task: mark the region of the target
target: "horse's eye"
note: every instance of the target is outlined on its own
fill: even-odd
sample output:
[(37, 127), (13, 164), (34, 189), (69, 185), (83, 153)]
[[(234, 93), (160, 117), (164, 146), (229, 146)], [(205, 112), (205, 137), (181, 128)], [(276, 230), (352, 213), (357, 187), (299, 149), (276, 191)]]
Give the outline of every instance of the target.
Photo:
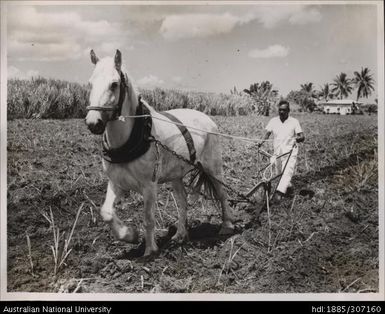
[(113, 90), (114, 90), (118, 87), (118, 83), (117, 82), (113, 82), (111, 85), (110, 89)]

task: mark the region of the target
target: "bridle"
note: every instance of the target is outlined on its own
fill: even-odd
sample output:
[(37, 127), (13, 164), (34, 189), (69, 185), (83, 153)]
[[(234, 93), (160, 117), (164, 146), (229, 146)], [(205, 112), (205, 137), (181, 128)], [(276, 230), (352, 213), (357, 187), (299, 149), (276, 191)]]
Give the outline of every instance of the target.
[(116, 105), (110, 106), (87, 106), (86, 109), (88, 111), (92, 110), (105, 112), (103, 111), (113, 111), (112, 115), (111, 120), (115, 120), (118, 119), (121, 114), (122, 107), (128, 86), (123, 73), (121, 71), (120, 73), (120, 79), (121, 77), (120, 83), (120, 87), (118, 103)]

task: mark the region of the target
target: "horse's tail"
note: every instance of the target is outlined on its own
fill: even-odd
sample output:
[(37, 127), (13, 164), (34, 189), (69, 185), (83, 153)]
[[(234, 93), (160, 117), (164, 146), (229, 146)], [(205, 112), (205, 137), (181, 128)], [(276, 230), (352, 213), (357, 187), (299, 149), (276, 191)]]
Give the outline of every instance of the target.
[(216, 178), (211, 175), (203, 166), (200, 162), (197, 162), (197, 166), (191, 171), (189, 186), (195, 193), (203, 193), (207, 197), (215, 201), (219, 199), (217, 188), (217, 182)]

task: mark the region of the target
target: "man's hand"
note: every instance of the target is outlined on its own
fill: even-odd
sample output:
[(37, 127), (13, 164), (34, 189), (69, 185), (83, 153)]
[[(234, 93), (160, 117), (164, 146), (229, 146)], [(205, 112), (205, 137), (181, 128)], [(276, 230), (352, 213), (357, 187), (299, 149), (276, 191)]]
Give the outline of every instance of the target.
[(298, 133), (296, 136), (296, 142), (299, 143), (304, 142), (305, 139), (303, 133)]
[(272, 132), (271, 131), (267, 131), (264, 136), (261, 140), (261, 142), (257, 144), (257, 148), (260, 149), (260, 148), (264, 143), (270, 136)]

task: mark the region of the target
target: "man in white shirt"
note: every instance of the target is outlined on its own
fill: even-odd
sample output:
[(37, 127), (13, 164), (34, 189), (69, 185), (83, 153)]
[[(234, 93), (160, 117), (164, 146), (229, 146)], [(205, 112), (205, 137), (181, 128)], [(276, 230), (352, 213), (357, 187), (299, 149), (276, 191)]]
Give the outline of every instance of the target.
[[(258, 149), (273, 133), (274, 139), (273, 143), (274, 149), (274, 156), (277, 157), (288, 152), (293, 148), (291, 155), (277, 188), (277, 194), (276, 198), (279, 200), (282, 196), (286, 194), (288, 188), (291, 187), (291, 179), (294, 173), (297, 158), (298, 150), (297, 146), (293, 147), (295, 142), (299, 143), (305, 140), (302, 129), (297, 119), (289, 116), (290, 109), (289, 102), (285, 100), (281, 100), (278, 105), (278, 110), (279, 116), (271, 119), (265, 128), (266, 133), (262, 142), (258, 144)], [(277, 159), (277, 170), (279, 173), (283, 171), (289, 154)]]

